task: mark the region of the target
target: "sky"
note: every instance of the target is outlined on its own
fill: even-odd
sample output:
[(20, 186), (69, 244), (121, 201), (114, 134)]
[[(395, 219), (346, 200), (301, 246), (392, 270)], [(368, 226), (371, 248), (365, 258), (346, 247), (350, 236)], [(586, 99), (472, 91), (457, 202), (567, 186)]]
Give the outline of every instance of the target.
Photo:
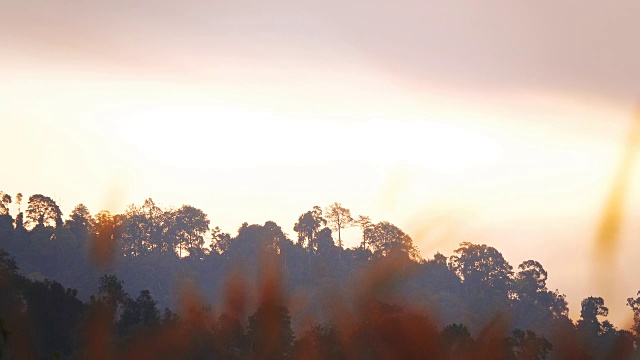
[[(213, 224), (233, 234), (243, 222), (260, 223), (274, 219), (289, 235), (298, 216), (316, 205), (325, 206), (335, 201), (376, 221), (389, 220), (410, 234), (426, 259), (439, 251), (449, 256), (462, 240), (496, 246), (514, 267), (524, 260), (538, 259), (549, 272), (549, 287), (567, 294), (573, 318), (578, 318), (581, 298), (604, 295), (613, 322), (620, 327), (630, 323), (631, 313), (623, 304), (640, 289), (640, 261), (640, 165), (631, 170), (619, 247), (608, 273), (610, 288), (593, 280), (596, 231), (640, 100), (640, 50), (638, 43), (640, 4), (635, 0), (599, 1), (393, 1), (203, 1), (89, 1), (0, 0), (0, 134), (5, 154), (0, 189), (8, 193), (45, 194), (57, 200), (66, 215), (81, 201), (94, 213), (104, 209), (120, 213), (130, 202), (140, 204), (149, 196), (164, 208), (190, 204), (205, 210)], [(346, 231), (347, 245), (356, 244), (360, 234), (354, 229)]]

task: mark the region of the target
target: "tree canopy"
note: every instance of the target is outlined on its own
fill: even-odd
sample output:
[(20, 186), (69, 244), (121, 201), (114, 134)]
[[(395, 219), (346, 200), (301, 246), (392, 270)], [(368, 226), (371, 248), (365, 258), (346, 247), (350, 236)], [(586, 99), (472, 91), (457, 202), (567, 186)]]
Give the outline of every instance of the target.
[[(606, 319), (608, 311), (603, 298), (591, 296), (582, 300), (580, 320), (571, 321), (565, 295), (547, 288), (548, 273), (541, 263), (533, 259), (522, 262), (515, 270), (495, 247), (464, 242), (448, 257), (440, 253), (423, 259), (409, 234), (388, 221), (372, 222), (370, 217), (360, 215), (355, 221), (348, 210), (335, 202), (324, 211), (318, 205), (300, 215), (293, 228), (296, 237), (293, 242), (278, 224), (270, 220), (260, 224), (243, 223), (233, 235), (214, 225), (203, 210), (189, 205), (164, 209), (149, 198), (141, 205), (131, 204), (121, 215), (99, 210), (94, 216), (84, 204), (78, 204), (64, 220), (57, 204), (45, 195), (30, 196), (23, 227), (21, 211), (6, 199), (0, 212), (0, 280), (0, 350), (4, 354), (19, 354), (18, 341), (32, 342), (31, 357), (44, 357), (54, 354), (69, 357), (99, 353), (112, 358), (189, 358), (374, 358), (393, 353), (396, 357), (528, 359), (563, 358), (622, 358), (639, 355), (640, 297), (627, 299), (635, 322), (630, 331), (619, 329)], [(351, 248), (345, 248), (339, 231), (358, 223), (362, 232), (362, 242)], [(166, 339), (156, 345), (154, 339)]]

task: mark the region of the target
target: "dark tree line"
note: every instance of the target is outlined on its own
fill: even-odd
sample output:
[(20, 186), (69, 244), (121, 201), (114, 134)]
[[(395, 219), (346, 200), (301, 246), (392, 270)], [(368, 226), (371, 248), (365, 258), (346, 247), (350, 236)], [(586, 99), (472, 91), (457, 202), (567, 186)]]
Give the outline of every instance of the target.
[[(198, 358), (401, 358), (426, 357), (446, 359), (486, 358), (515, 359), (574, 358), (579, 359), (636, 358), (640, 335), (640, 297), (627, 300), (635, 321), (630, 331), (615, 328), (606, 318), (608, 311), (601, 297), (584, 298), (580, 318), (575, 324), (569, 317), (565, 296), (546, 287), (547, 272), (539, 262), (529, 259), (514, 269), (496, 248), (464, 242), (449, 258), (437, 252), (431, 260), (422, 258), (409, 235), (387, 221), (374, 222), (363, 214), (354, 219), (350, 211), (336, 202), (325, 209), (317, 206), (301, 214), (293, 229), (297, 235), (292, 241), (277, 223), (242, 224), (235, 236), (213, 226), (204, 211), (188, 205), (175, 209), (161, 209), (149, 198), (140, 206), (130, 205), (122, 215), (101, 211), (94, 216), (80, 203), (65, 220), (58, 206), (49, 196), (32, 195), (22, 213), (22, 194), (13, 197), (0, 192), (0, 240), (2, 269), (0, 273), (0, 348), (3, 354), (27, 353), (36, 357), (54, 354), (74, 358), (121, 357)], [(360, 226), (363, 239), (358, 247), (344, 248), (340, 231), (352, 226)], [(184, 297), (185, 284), (193, 284), (191, 296)], [(15, 219), (10, 211), (13, 198), (16, 202)]]

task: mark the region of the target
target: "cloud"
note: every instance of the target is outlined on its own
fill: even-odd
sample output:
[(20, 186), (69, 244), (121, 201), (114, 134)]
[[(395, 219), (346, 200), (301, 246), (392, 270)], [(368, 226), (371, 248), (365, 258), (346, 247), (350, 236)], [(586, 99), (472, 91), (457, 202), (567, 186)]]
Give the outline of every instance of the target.
[(599, 96), (616, 102), (628, 102), (640, 95), (640, 48), (634, 46), (640, 25), (637, 21), (640, 5), (634, 0), (621, 0), (614, 3), (591, 1), (556, 1), (516, 2), (501, 0), (477, 2), (457, 0), (419, 1), (407, 0), (391, 3), (380, 1), (330, 1), (318, 2), (285, 0), (269, 2), (249, 1), (101, 1), (34, 1), (8, 0), (0, 13), (0, 42), (16, 64), (26, 60), (40, 66), (57, 66), (148, 76), (162, 79), (176, 77), (207, 78), (217, 68), (236, 63), (246, 67), (277, 64), (287, 67), (305, 67), (308, 61), (319, 61), (335, 68), (351, 62), (372, 66), (401, 85), (418, 88), (469, 89), (476, 91), (525, 91), (530, 90)]

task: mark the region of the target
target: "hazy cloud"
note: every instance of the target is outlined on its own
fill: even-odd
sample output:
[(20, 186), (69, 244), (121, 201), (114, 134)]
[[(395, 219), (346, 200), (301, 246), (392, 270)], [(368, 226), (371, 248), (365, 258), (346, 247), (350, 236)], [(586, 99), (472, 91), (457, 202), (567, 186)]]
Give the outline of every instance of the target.
[(629, 102), (640, 94), (640, 48), (636, 45), (639, 28), (640, 3), (634, 0), (621, 0), (614, 2), (586, 1), (523, 1), (491, 0), (479, 2), (457, 0), (449, 1), (355, 1), (345, 2), (332, 0), (320, 2), (284, 0), (268, 2), (254, 1), (212, 1), (192, 0), (176, 2), (164, 1), (34, 1), (11, 0), (3, 2), (0, 16), (0, 41), (5, 54), (17, 61), (21, 59), (49, 66), (75, 66), (91, 70), (112, 68), (156, 76), (203, 76), (222, 62), (261, 63), (307, 59), (340, 65), (348, 57), (367, 63), (403, 84), (416, 87), (468, 88), (475, 90), (491, 89), (513, 91), (529, 89), (597, 95), (615, 101)]

